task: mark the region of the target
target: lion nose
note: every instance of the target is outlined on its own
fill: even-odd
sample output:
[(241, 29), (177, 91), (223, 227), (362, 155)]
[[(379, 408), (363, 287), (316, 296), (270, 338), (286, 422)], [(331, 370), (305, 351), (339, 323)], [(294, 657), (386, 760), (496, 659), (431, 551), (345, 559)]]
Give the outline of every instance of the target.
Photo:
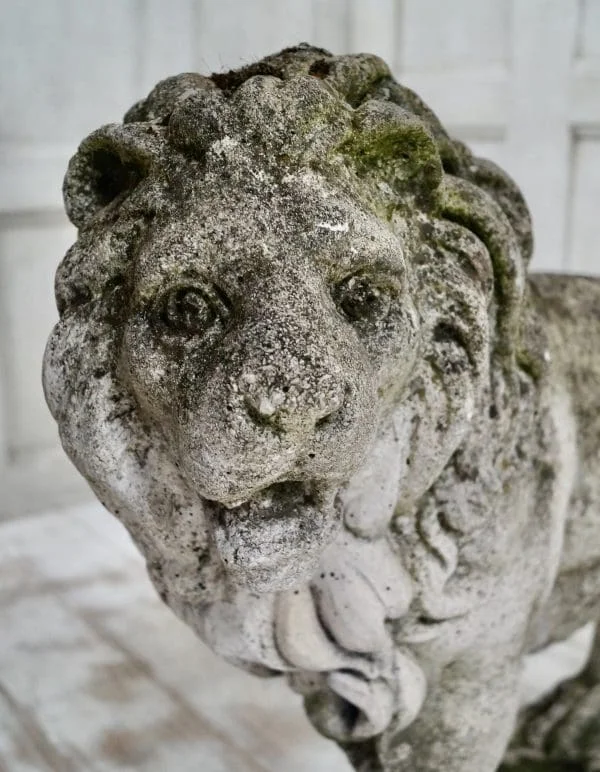
[(252, 373), (246, 372), (242, 378), (242, 391), (247, 410), (251, 418), (256, 422), (276, 425), (283, 429), (288, 429), (298, 426), (317, 425), (338, 411), (344, 402), (345, 390), (334, 377), (323, 376), (312, 388), (305, 383), (286, 383), (279, 385), (269, 385)]

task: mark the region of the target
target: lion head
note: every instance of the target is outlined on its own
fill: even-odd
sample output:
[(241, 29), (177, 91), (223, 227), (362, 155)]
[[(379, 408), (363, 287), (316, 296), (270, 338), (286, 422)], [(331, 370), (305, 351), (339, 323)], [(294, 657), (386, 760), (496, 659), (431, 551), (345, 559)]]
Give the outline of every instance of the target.
[[(332, 544), (384, 539), (393, 508), (418, 502), (469, 432), (470, 420), (490, 382), (490, 369), (507, 370), (525, 354), (518, 348), (525, 266), (531, 251), (531, 231), (525, 203), (506, 174), (449, 138), (432, 112), (409, 90), (395, 82), (383, 61), (370, 55), (336, 57), (320, 49), (300, 45), (237, 71), (208, 78), (188, 73), (163, 81), (119, 123), (102, 127), (84, 140), (69, 166), (64, 187), (66, 210), (80, 234), (57, 271), (56, 290), (60, 319), (48, 343), (44, 371), (45, 392), (67, 452), (102, 501), (127, 527), (147, 558), (150, 574), (165, 600), (209, 639), (214, 609), (242, 597), (268, 633), (278, 594), (297, 591), (314, 577)], [(394, 484), (380, 514), (373, 495), (361, 504), (361, 490), (376, 478), (372, 460), (384, 455), (388, 465), (381, 489)], [(235, 651), (230, 658), (247, 666), (286, 669), (278, 659), (260, 662)]]

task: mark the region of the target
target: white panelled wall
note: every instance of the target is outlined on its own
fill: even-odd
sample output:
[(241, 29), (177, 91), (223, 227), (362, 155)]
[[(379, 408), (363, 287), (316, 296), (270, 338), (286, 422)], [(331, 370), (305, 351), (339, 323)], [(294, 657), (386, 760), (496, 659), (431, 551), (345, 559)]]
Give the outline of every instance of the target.
[(304, 40), (338, 52), (371, 51), (389, 61), (397, 77), (420, 93), (454, 134), (504, 166), (522, 187), (533, 211), (536, 229), (535, 268), (600, 274), (600, 59), (600, 0), (167, 0), (3, 0), (0, 33), (0, 389), (0, 517), (9, 517), (90, 495), (63, 455), (41, 393), (40, 370), (44, 344), (55, 318), (52, 274), (75, 234), (63, 215), (60, 188), (67, 161), (84, 135), (103, 123), (119, 120), (126, 109), (162, 78), (186, 70), (207, 73), (233, 67)]

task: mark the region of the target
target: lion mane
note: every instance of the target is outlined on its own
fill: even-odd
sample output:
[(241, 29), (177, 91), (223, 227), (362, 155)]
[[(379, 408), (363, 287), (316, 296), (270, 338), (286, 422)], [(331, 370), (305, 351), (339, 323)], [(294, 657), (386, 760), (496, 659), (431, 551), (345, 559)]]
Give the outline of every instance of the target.
[[(321, 731), (341, 741), (363, 739), (383, 731), (392, 714), (405, 713), (404, 726), (416, 717), (425, 691), (424, 676), (402, 643), (410, 638), (406, 619), (435, 621), (463, 612), (445, 592), (459, 562), (459, 542), (472, 525), (444, 509), (444, 489), (459, 473), (465, 480), (474, 463), (463, 445), (473, 413), (483, 408), (503, 417), (497, 425), (504, 436), (520, 417), (507, 409), (507, 394), (537, 376), (544, 364), (535, 358), (524, 309), (526, 267), (532, 251), (531, 223), (521, 192), (504, 172), (448, 136), (433, 112), (410, 90), (396, 82), (383, 61), (372, 55), (337, 56), (303, 44), (235, 71), (204, 77), (193, 72), (166, 79), (126, 113), (123, 123), (104, 126), (84, 140), (69, 165), (64, 184), (65, 206), (80, 233), (57, 270), (56, 295), (60, 318), (48, 342), (44, 367), (44, 391), (66, 451), (106, 508), (122, 521), (147, 560), (148, 572), (162, 598), (212, 646), (231, 661), (257, 673), (287, 672), (292, 685), (305, 695), (310, 716)], [(156, 221), (166, 222), (194, 196), (196, 179), (225, 177), (258, 186), (275, 177), (284, 185), (286, 176), (314, 175), (395, 229), (402, 216), (412, 226), (403, 232), (411, 265), (411, 291), (416, 297), (424, 336), (400, 409), (398, 395), (384, 396), (382, 445), (408, 437), (401, 483), (396, 486), (382, 522), (373, 522), (360, 494), (362, 481), (377, 477), (377, 452), (336, 497), (338, 512), (352, 511), (340, 536), (325, 536), (315, 581), (271, 592), (231, 584), (207, 522), (207, 503), (196, 495), (172, 449), (173, 437), (135, 393), (122, 357), (122, 325), (136, 280), (136, 254)], [(363, 640), (335, 614), (340, 601), (324, 578), (337, 572), (352, 578), (345, 600), (368, 608), (374, 594), (381, 600), (377, 617), (361, 627), (380, 632)], [(306, 649), (295, 642), (293, 626), (298, 619), (315, 635)], [(390, 603), (383, 597), (392, 582), (401, 598)], [(383, 487), (400, 474), (382, 466)], [(497, 483), (491, 471), (486, 482), (491, 491)], [(400, 693), (389, 685), (398, 679)], [(473, 238), (485, 248), (473, 249)]]

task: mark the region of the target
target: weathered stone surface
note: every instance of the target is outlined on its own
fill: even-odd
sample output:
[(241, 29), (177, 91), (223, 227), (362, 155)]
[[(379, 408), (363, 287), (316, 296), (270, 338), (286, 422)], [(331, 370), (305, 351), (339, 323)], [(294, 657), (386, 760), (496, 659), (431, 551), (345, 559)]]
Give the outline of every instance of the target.
[[(61, 318), (49, 340), (44, 366), (45, 391), (65, 449), (106, 507), (124, 523), (147, 560), (149, 573), (161, 596), (213, 649), (232, 662), (260, 675), (284, 674), (301, 694), (317, 729), (341, 743), (358, 770), (490, 772), (499, 766), (517, 720), (521, 657), (600, 615), (600, 284), (590, 279), (526, 275), (533, 242), (527, 208), (516, 186), (502, 171), (449, 138), (432, 112), (411, 92), (394, 81), (382, 60), (370, 55), (335, 57), (322, 50), (301, 45), (237, 71), (208, 78), (189, 73), (163, 81), (118, 124), (103, 127), (83, 141), (64, 180), (66, 208), (80, 235), (58, 269), (56, 288)], [(550, 769), (564, 749), (554, 730), (550, 746), (536, 735), (535, 768)], [(592, 668), (575, 692), (593, 706), (600, 672)], [(583, 738), (599, 718), (590, 710), (572, 724)], [(572, 762), (596, 770), (597, 751), (587, 751)]]

